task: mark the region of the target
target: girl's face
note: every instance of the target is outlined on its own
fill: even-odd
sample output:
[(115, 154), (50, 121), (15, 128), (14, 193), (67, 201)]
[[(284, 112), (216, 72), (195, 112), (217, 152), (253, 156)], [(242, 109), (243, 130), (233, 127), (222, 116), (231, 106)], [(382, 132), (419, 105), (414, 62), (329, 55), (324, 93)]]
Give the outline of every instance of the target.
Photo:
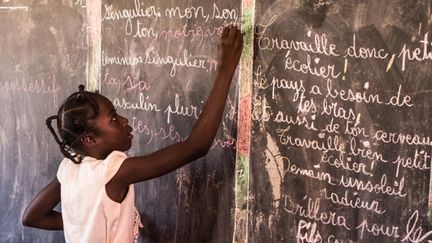
[(128, 124), (128, 120), (124, 117), (118, 114), (110, 100), (105, 97), (101, 95), (96, 95), (96, 101), (99, 107), (99, 113), (94, 121), (94, 125), (98, 131), (98, 135), (95, 135), (97, 154), (98, 154), (105, 158), (114, 150), (125, 151), (129, 150), (131, 146), (131, 142), (133, 137), (131, 133), (133, 130)]

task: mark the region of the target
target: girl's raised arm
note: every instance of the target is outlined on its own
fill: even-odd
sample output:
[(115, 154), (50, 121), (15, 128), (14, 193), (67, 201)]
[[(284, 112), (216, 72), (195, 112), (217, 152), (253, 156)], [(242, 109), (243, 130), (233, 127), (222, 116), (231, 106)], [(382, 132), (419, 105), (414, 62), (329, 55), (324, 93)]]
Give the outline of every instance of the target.
[(132, 157), (125, 160), (117, 173), (106, 186), (108, 194), (113, 190), (127, 187), (130, 184), (149, 179), (154, 178), (167, 173), (203, 156), (209, 151), (217, 131), (223, 115), (225, 105), (231, 82), (242, 52), (243, 46), (243, 34), (234, 26), (230, 26), (224, 28), (220, 41), (218, 51), (218, 68), (213, 87), (201, 113), (189, 136), (186, 140), (167, 147), (146, 156), (138, 157)]

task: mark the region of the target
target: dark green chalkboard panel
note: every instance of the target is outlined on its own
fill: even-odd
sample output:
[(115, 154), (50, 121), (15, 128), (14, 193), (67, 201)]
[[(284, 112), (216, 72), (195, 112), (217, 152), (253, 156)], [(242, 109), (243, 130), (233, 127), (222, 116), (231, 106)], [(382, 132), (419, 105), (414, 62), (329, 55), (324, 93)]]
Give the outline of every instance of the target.
[[(216, 46), (223, 24), (239, 19), (241, 6), (255, 6), (253, 77), (235, 76), (223, 122), (212, 149), (205, 158), (160, 178), (136, 185), (137, 206), (144, 221), (139, 242), (232, 242), (234, 233), (236, 134), (237, 128), (246, 124), (237, 124), (239, 90), (247, 90), (246, 80), (253, 79), (252, 107), (251, 155), (242, 154), (241, 162), (249, 160), (248, 206), (242, 209), (248, 212), (247, 232), (235, 232), (236, 236), (252, 242), (425, 242), (432, 240), (429, 213), (430, 203), (431, 131), (430, 126), (431, 82), (430, 1), (359, 1), (319, 0), (234, 2), (224, 1), (130, 1), (104, 1), (86, 6), (85, 1), (62, 1), (54, 3), (19, 1), (3, 1), (0, 6), (0, 111), (3, 115), (0, 124), (0, 204), (0, 242), (63, 242), (63, 233), (42, 231), (21, 227), (20, 217), (31, 198), (55, 175), (61, 156), (44, 124), (45, 118), (55, 112), (61, 101), (81, 83), (88, 83), (112, 99), (119, 112), (127, 116), (136, 133), (130, 155), (146, 154), (185, 138), (195, 122), (209, 91), (217, 63)], [(101, 23), (96, 17), (101, 10)], [(248, 93), (241, 98), (247, 103)]]
[[(128, 117), (135, 134), (131, 155), (143, 155), (186, 138), (199, 114), (212, 85), (217, 63), (217, 45), (224, 23), (235, 21), (240, 14), (240, 2), (220, 1), (105, 1), (102, 5), (102, 51), (101, 92), (111, 98), (118, 111)], [(234, 222), (234, 188), (237, 104), (238, 92), (236, 75), (231, 91), (224, 119), (212, 149), (206, 157), (187, 166), (160, 178), (136, 185), (136, 201), (143, 220), (142, 242), (232, 242)]]
[(77, 89), (78, 83), (85, 83), (86, 54), (85, 43), (85, 11), (79, 6), (69, 3), (58, 2), (49, 4), (26, 1), (1, 1), (0, 9), (0, 110), (2, 117), (0, 124), (0, 205), (0, 242), (64, 242), (63, 232), (51, 232), (26, 228), (21, 225), (21, 215), (33, 196), (47, 183), (55, 176), (62, 155), (45, 125), (45, 119), (56, 112), (59, 105), (65, 97)]
[(428, 33), (431, 29), (427, 1), (296, 1), (257, 2), (256, 10), (252, 144), (250, 185), (249, 228), (248, 237), (251, 242), (374, 242), (425, 242), (430, 239), (430, 225), (427, 218), (431, 157), (430, 99), (431, 80), (430, 38)]

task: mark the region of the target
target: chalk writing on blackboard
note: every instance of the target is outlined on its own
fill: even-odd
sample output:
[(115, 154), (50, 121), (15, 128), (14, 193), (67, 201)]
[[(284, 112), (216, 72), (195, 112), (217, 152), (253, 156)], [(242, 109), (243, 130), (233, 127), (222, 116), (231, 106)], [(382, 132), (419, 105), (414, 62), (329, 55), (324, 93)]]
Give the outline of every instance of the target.
[[(129, 118), (129, 122), (135, 133), (134, 144), (130, 154), (148, 154), (159, 148), (187, 139), (187, 135), (200, 114), (218, 67), (217, 44), (221, 36), (224, 24), (234, 22), (239, 16), (238, 2), (199, 2), (195, 3), (133, 0), (118, 2), (107, 1), (102, 7), (101, 19), (102, 23), (101, 74), (102, 79), (101, 90), (113, 101), (113, 105), (123, 114)], [(224, 119), (216, 137), (211, 146), (211, 152), (204, 162), (185, 167), (162, 178), (155, 179), (157, 183), (168, 185), (163, 189), (154, 187), (152, 182), (145, 185), (145, 190), (137, 191), (137, 206), (143, 215), (151, 215), (157, 211), (164, 211), (163, 219), (154, 220), (150, 218), (142, 220), (145, 225), (155, 225), (151, 234), (160, 235), (157, 239), (150, 236), (151, 240), (163, 242), (174, 241), (195, 241), (199, 239), (213, 239), (217, 241), (227, 241), (233, 232), (226, 233), (198, 238), (194, 235), (206, 235), (212, 233), (193, 232), (189, 230), (195, 223), (182, 221), (204, 211), (209, 217), (200, 217), (200, 221), (204, 221), (207, 228), (220, 228), (223, 224), (213, 222), (215, 214), (226, 214), (214, 208), (218, 205), (231, 205), (231, 197), (222, 194), (216, 188), (228, 186), (232, 181), (223, 179), (235, 172), (231, 169), (222, 171), (214, 167), (221, 165), (231, 167), (235, 159), (236, 137), (236, 123), (237, 109), (235, 81), (231, 92), (229, 96)], [(152, 201), (169, 194), (178, 206), (174, 208), (163, 205), (152, 206)], [(184, 207), (191, 208), (194, 201), (199, 202), (208, 195), (212, 195), (205, 205), (205, 209), (199, 209), (193, 212), (181, 209)], [(231, 222), (231, 217), (224, 217), (224, 222)], [(198, 173), (194, 170), (206, 170), (206, 173)], [(156, 232), (159, 228), (163, 228), (164, 233)], [(157, 196), (153, 190), (158, 190)]]
[(28, 77), (19, 74), (18, 76), (12, 80), (0, 80), (0, 88), (1, 92), (12, 93), (32, 94), (37, 95), (37, 94), (42, 95), (47, 95), (53, 98), (53, 105), (58, 105), (59, 100), (58, 95), (60, 89), (59, 83), (55, 74), (51, 74), (37, 75), (37, 77)]
[[(116, 77), (113, 70), (121, 68), (128, 69), (148, 68), (152, 70), (167, 70), (170, 77), (166, 82), (175, 82), (184, 72), (209, 73), (215, 73), (218, 64), (215, 53), (203, 52), (197, 52), (197, 48), (205, 44), (209, 40), (216, 45), (217, 41), (222, 33), (223, 24), (236, 21), (239, 15), (238, 10), (224, 7), (217, 3), (213, 3), (209, 5), (183, 6), (158, 5), (136, 0), (128, 7), (118, 8), (111, 4), (104, 4), (101, 22), (119, 25), (123, 31), (124, 38), (132, 43), (143, 41), (144, 45), (136, 45), (132, 54), (121, 51), (116, 52), (108, 49), (102, 51), (103, 80), (102, 85), (108, 89), (126, 92), (125, 96), (112, 96), (114, 106), (126, 111), (137, 112), (150, 112), (154, 115), (163, 117), (163, 124), (158, 126), (135, 114), (132, 119), (134, 129), (144, 136), (146, 143), (151, 143), (156, 138), (173, 141), (178, 141), (186, 139), (179, 131), (179, 127), (173, 123), (173, 119), (189, 119), (196, 120), (201, 111), (204, 98), (200, 98), (193, 103), (186, 99), (184, 93), (174, 92), (165, 98), (163, 102), (157, 100), (154, 95), (158, 92), (151, 81), (137, 78), (136, 75), (128, 74), (122, 77)], [(229, 136), (225, 136), (221, 139), (216, 139), (211, 147), (234, 147), (236, 143), (235, 139)], [(178, 42), (181, 47), (185, 39), (196, 47), (192, 48), (186, 46), (170, 51), (163, 47), (164, 43)], [(176, 23), (171, 25), (165, 23)], [(215, 27), (214, 23), (219, 23)]]
[[(265, 156), (272, 189), (275, 213), (280, 204), (284, 212), (296, 217), (289, 217), (297, 227), (296, 239), (305, 242), (336, 242), (350, 238), (338, 239), (326, 226), (336, 226), (347, 232), (356, 232), (359, 241), (379, 237), (420, 242), (428, 238), (432, 231), (423, 230), (419, 210), (405, 209), (404, 217), (383, 224), (380, 218), (391, 218), (395, 210), (384, 200), (395, 200), (404, 205), (411, 195), (413, 183), (409, 177), (414, 173), (429, 173), (432, 161), (430, 152), (431, 140), (429, 136), (410, 126), (400, 130), (371, 120), (369, 112), (388, 109), (413, 114), (424, 98), (417, 93), (413, 93), (408, 81), (394, 83), (393, 88), (384, 90), (378, 86), (380, 80), (395, 69), (405, 73), (410, 65), (424, 63), (432, 60), (428, 32), (420, 39), (400, 44), (397, 50), (390, 50), (365, 41), (361, 33), (345, 33), (344, 38), (335, 38), (334, 34), (297, 28), (295, 34), (285, 33), (279, 29), (278, 16), (273, 14), (259, 22), (255, 31), (257, 48), (266, 66), (258, 61), (254, 69), (254, 87), (256, 91), (252, 104), (252, 118), (259, 128), (266, 133), (263, 137), (267, 144)], [(282, 187), (286, 180), (301, 181), (303, 185), (315, 185), (312, 190), (299, 191)], [(377, 75), (367, 78), (361, 74), (372, 62)], [(395, 147), (404, 148), (403, 153), (388, 153), (386, 149)], [(402, 123), (409, 118), (401, 115), (394, 118), (396, 122)], [(352, 221), (352, 212), (357, 212), (358, 219)], [(301, 158), (301, 150), (305, 155)]]
[(29, 7), (25, 6), (0, 6), (0, 12), (1, 10), (8, 11), (18, 10), (27, 11), (25, 12), (29, 11)]

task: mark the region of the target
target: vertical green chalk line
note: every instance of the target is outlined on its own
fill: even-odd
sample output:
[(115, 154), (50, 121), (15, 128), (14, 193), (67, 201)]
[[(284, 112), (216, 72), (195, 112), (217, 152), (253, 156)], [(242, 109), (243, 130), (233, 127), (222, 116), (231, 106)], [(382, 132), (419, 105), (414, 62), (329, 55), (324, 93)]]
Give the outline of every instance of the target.
[(254, 10), (255, 0), (242, 0), (242, 30), (244, 34), (244, 48), (240, 63), (239, 90), (239, 107), (237, 149), (235, 185), (235, 220), (233, 234), (233, 242), (239, 243), (248, 241), (247, 232), (248, 234), (248, 202), (249, 180), (250, 138), (251, 116), (252, 78), (253, 42)]

